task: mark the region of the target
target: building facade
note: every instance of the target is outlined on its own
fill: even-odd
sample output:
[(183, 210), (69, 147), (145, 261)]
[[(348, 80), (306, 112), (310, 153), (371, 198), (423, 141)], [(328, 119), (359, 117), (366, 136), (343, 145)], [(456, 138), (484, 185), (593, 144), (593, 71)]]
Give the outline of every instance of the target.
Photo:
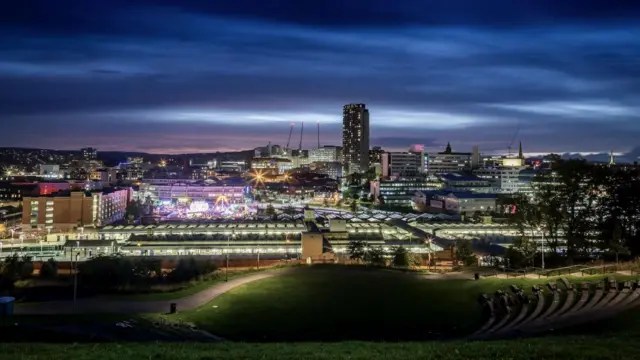
[(416, 177), (423, 172), (423, 158), (419, 153), (411, 152), (387, 152), (382, 155), (381, 172), (382, 178), (393, 178)]
[(25, 197), (23, 203), (22, 223), (23, 231), (69, 231), (77, 227), (94, 226), (102, 226), (124, 219), (127, 205), (132, 198), (132, 191), (128, 188), (111, 188), (105, 190), (93, 192), (77, 191), (58, 192), (47, 196)]
[(332, 146), (326, 145), (317, 149), (313, 149), (309, 151), (309, 162), (342, 162), (342, 148), (338, 146)]
[(251, 160), (251, 168), (253, 169), (269, 171), (275, 174), (281, 174), (293, 168), (293, 165), (291, 159), (279, 158), (264, 158), (255, 158)]
[(472, 153), (453, 152), (449, 143), (447, 145), (445, 152), (433, 153), (429, 153), (426, 157), (426, 162), (425, 166), (430, 175), (431, 174), (452, 173), (471, 170), (472, 164)]
[(411, 199), (413, 207), (420, 210), (439, 211), (460, 214), (472, 214), (476, 212), (485, 213), (495, 210), (497, 196), (494, 194), (477, 194), (470, 192), (430, 191), (417, 191)]
[(87, 148), (82, 148), (81, 151), (82, 155), (82, 159), (86, 161), (92, 161), (97, 160), (97, 149), (89, 147)]
[(417, 191), (434, 191), (442, 188), (442, 183), (435, 179), (430, 179), (426, 180), (404, 180), (398, 181), (390, 180), (370, 181), (370, 195), (374, 195), (374, 198), (385, 204), (405, 205), (407, 206), (411, 205), (412, 198)]
[(343, 107), (343, 134), (342, 138), (343, 144), (343, 175), (349, 175), (355, 173), (362, 173), (367, 171), (369, 167), (369, 112), (365, 104), (348, 104)]

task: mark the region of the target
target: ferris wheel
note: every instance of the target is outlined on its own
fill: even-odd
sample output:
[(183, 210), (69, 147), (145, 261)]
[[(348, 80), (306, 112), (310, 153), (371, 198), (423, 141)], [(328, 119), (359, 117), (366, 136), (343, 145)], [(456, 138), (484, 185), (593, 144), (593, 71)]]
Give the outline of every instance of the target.
[(215, 204), (217, 206), (228, 206), (229, 204), (230, 203), (228, 198), (224, 195), (221, 195), (217, 197)]

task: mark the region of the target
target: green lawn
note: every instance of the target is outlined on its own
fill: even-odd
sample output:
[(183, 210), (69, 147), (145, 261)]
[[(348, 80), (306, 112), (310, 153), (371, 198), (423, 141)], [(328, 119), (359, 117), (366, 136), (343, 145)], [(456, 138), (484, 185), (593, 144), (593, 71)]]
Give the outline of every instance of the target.
[[(298, 341), (336, 341), (353, 340), (376, 341), (413, 341), (456, 337), (468, 334), (477, 329), (483, 321), (477, 299), (480, 293), (491, 293), (498, 289), (506, 289), (511, 283), (528, 289), (534, 284), (543, 284), (550, 279), (484, 279), (480, 281), (466, 280), (427, 280), (424, 275), (337, 266), (316, 266), (308, 268), (301, 268), (278, 277), (260, 280), (234, 289), (201, 308), (171, 316), (173, 320), (181, 319), (195, 323), (213, 333), (232, 340), (255, 342)], [(579, 281), (595, 280), (599, 277), (593, 277)]]
[[(510, 279), (456, 280), (426, 280), (422, 275), (332, 266), (319, 266), (308, 268), (300, 268), (280, 277), (260, 280), (235, 289), (197, 310), (172, 316), (172, 320), (182, 319), (195, 322), (214, 333), (230, 339), (264, 343), (233, 342), (213, 343), (79, 343), (69, 344), (3, 343), (0, 330), (0, 359), (72, 359), (76, 360), (137, 359), (279, 359), (368, 359), (560, 359), (567, 360), (640, 358), (640, 311), (634, 310), (612, 319), (536, 338), (502, 341), (471, 342), (457, 341), (392, 342), (398, 341), (431, 339), (465, 333), (475, 329), (481, 320), (476, 298), (479, 293), (490, 292), (515, 284), (523, 287), (543, 283), (549, 280)], [(20, 322), (47, 323), (81, 323), (90, 320), (85, 316), (19, 317)], [(41, 333), (36, 338), (49, 341), (52, 334)], [(103, 318), (111, 323), (118, 320), (113, 314)], [(574, 279), (576, 281), (596, 281), (599, 277)], [(366, 342), (348, 341), (357, 340), (384, 340), (388, 342)], [(62, 336), (56, 341), (69, 342), (75, 340)], [(319, 343), (334, 340), (343, 342)], [(78, 342), (92, 341), (78, 338)]]
[[(113, 295), (112, 298), (120, 300), (139, 301), (153, 301), (172, 300), (182, 298), (197, 293), (217, 284), (225, 281), (224, 271), (220, 269), (218, 276), (212, 279), (191, 284), (187, 284), (184, 288), (178, 290), (162, 292), (154, 292), (139, 294)], [(265, 270), (269, 268), (266, 268), (259, 269), (255, 268), (248, 270), (237, 270), (229, 272), (228, 276), (229, 280), (247, 275)]]
[(450, 342), (376, 343), (354, 342), (332, 343), (286, 343), (258, 344), (236, 343), (200, 344), (189, 343), (111, 344), (76, 344), (64, 345), (42, 344), (0, 344), (0, 359), (43, 360), (59, 359), (90, 360), (127, 360), (132, 359), (181, 360), (228, 359), (295, 360), (304, 359), (325, 360), (376, 360), (380, 359), (397, 360), (419, 359), (423, 360), (436, 359), (446, 360), (475, 359), (497, 360), (506, 359), (532, 360), (545, 359), (581, 360), (602, 359), (627, 359), (640, 358), (640, 349), (636, 344), (637, 338), (574, 336), (570, 337), (558, 337), (520, 341), (468, 342)]

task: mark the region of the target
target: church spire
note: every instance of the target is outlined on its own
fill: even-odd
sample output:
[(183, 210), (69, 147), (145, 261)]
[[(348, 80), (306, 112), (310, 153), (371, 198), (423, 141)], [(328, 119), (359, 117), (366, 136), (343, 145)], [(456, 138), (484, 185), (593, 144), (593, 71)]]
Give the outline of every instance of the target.
[(445, 150), (445, 153), (451, 153), (452, 151), (451, 147), (449, 142), (448, 141), (447, 146)]
[(609, 165), (615, 165), (615, 159), (613, 151), (611, 149), (610, 154)]
[(523, 151), (522, 147), (522, 143), (520, 140), (519, 147), (519, 151), (518, 158), (520, 159), (524, 159)]

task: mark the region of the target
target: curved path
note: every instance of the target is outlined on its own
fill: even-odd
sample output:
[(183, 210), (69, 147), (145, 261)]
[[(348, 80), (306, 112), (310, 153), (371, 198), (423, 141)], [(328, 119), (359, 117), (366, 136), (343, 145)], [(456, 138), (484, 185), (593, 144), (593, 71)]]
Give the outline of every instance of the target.
[(222, 294), (239, 286), (258, 280), (280, 275), (286, 272), (286, 268), (277, 270), (268, 270), (217, 284), (197, 293), (179, 299), (155, 301), (129, 301), (116, 299), (94, 298), (78, 299), (74, 305), (72, 301), (61, 301), (26, 304), (15, 304), (14, 315), (53, 315), (81, 313), (87, 314), (124, 313), (168, 313), (170, 303), (177, 303), (177, 311), (190, 310), (199, 307), (213, 300)]

